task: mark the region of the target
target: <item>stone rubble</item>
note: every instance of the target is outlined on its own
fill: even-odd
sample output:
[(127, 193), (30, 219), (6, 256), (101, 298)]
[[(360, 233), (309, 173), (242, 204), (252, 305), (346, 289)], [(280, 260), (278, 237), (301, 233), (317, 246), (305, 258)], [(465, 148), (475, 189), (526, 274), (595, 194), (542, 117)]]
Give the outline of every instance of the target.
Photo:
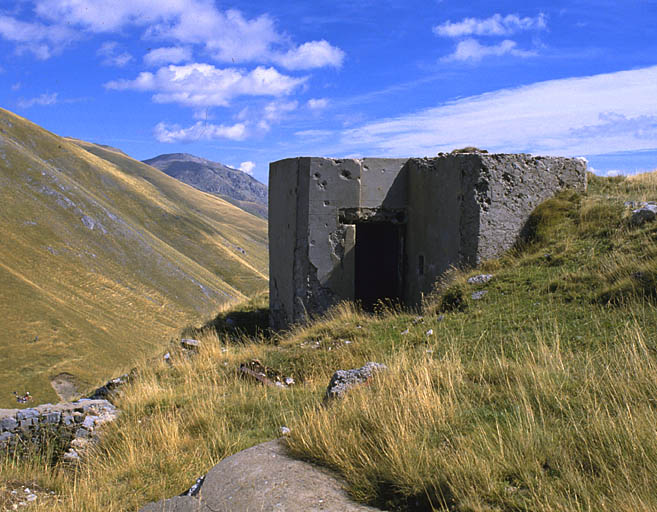
[(491, 274), (478, 274), (480, 275), (473, 276), (467, 279), (467, 283), (477, 285), (480, 284), (484, 284), (490, 281), (494, 276)]
[(381, 363), (371, 362), (367, 362), (363, 367), (349, 370), (339, 370), (334, 373), (327, 388), (325, 396), (325, 400), (343, 397), (345, 393), (355, 386), (363, 383), (369, 380), (373, 375), (377, 371), (387, 370), (387, 366)]
[(97, 430), (99, 426), (116, 418), (119, 412), (117, 408), (107, 400), (101, 399), (82, 399), (72, 403), (44, 404), (29, 409), (0, 409), (0, 450), (8, 450), (11, 454), (20, 446), (27, 444), (39, 444), (44, 437), (43, 434), (48, 433), (64, 439), (71, 438), (68, 449), (62, 456), (63, 460), (74, 462), (80, 459), (89, 444), (95, 442), (98, 436)]
[(630, 218), (630, 222), (632, 225), (639, 226), (646, 222), (650, 222), (654, 221), (657, 217), (657, 204), (650, 202), (652, 203), (646, 203), (639, 208), (633, 210)]

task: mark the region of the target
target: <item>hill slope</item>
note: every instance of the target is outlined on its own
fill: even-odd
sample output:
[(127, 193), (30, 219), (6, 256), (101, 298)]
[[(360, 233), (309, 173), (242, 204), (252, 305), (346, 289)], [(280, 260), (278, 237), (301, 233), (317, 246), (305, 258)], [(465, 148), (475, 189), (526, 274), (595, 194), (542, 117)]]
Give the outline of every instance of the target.
[(176, 153), (160, 155), (143, 162), (157, 168), (169, 175), (200, 190), (219, 196), (247, 211), (266, 219), (268, 196), (267, 187), (244, 172), (209, 160), (185, 153)]
[[(602, 511), (657, 510), (657, 437), (654, 430), (657, 423), (657, 221), (633, 226), (626, 201), (657, 201), (657, 173), (624, 179), (590, 177), (588, 194), (565, 192), (539, 206), (530, 219), (526, 245), (478, 268), (453, 273), (434, 296), (427, 297), (422, 312), (383, 308), (379, 314), (368, 315), (344, 304), (306, 326), (266, 339), (233, 339), (236, 326), (245, 327), (266, 317), (264, 297), (239, 310), (224, 312), (197, 335), (202, 347), (194, 358), (174, 349), (170, 366), (163, 361), (141, 366), (138, 377), (125, 387), (116, 404), (125, 412), (105, 430), (100, 443), (75, 475), (35, 461), (17, 468), (0, 460), (0, 484), (19, 478), (27, 485), (37, 474), (40, 485), (54, 489), (63, 500), (51, 510), (73, 512), (83, 503), (92, 511), (137, 510), (146, 503), (180, 494), (221, 459), (257, 443), (279, 437), (282, 425), (290, 428), (287, 441), (293, 455), (336, 469), (347, 479), (352, 497), (391, 511)], [(358, 367), (371, 360), (389, 367), (342, 399), (322, 405), (328, 381), (335, 370)], [(291, 387), (267, 386), (240, 376), (239, 367), (257, 358), (270, 377), (289, 376), (295, 380)], [(494, 275), (489, 282), (467, 279), (481, 273)]]
[(69, 374), (82, 390), (129, 368), (137, 356), (161, 350), (163, 340), (182, 324), (210, 315), (221, 304), (240, 299), (267, 287), (266, 223), (218, 198), (196, 190), (114, 149), (61, 138), (7, 111), (0, 109), (0, 252), (0, 313), (4, 330), (0, 333), (0, 407), (15, 406), (11, 391), (31, 391), (35, 402), (57, 401), (49, 380), (60, 374)]

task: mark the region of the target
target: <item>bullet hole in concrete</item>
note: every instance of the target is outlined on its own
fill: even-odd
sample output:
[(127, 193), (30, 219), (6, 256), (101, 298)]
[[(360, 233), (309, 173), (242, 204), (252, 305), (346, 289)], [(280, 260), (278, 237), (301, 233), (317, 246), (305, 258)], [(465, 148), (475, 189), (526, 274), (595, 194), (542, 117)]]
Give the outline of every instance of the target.
[(323, 203), (325, 207), (330, 205), (330, 202), (327, 200), (326, 199)]
[(350, 171), (346, 170), (342, 170), (340, 174), (340, 177), (343, 179), (348, 180), (352, 179), (352, 176)]
[(315, 174), (313, 175), (314, 179), (319, 180), (321, 178), (321, 174), (319, 172), (315, 172), (317, 173), (313, 173)]

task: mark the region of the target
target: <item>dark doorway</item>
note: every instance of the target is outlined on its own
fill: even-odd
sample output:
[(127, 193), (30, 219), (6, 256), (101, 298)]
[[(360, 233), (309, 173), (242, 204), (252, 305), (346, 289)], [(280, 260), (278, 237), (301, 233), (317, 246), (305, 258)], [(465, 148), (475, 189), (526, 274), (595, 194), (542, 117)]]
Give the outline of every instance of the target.
[(389, 299), (394, 302), (401, 300), (402, 286), (402, 274), (404, 226), (386, 222), (356, 223), (355, 266), (355, 299), (360, 302), (365, 310), (371, 311), (379, 299), (385, 300)]

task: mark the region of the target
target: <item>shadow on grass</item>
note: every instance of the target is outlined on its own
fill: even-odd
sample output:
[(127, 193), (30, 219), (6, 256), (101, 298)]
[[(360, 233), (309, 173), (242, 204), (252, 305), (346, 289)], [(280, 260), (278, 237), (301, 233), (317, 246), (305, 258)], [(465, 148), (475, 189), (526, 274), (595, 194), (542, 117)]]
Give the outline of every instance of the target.
[(215, 317), (199, 327), (186, 327), (182, 333), (182, 337), (195, 337), (200, 334), (215, 333), (221, 339), (228, 338), (232, 341), (240, 342), (247, 341), (268, 341), (273, 333), (269, 326), (268, 294), (263, 294), (255, 297), (246, 303), (238, 306), (234, 309), (222, 312)]

